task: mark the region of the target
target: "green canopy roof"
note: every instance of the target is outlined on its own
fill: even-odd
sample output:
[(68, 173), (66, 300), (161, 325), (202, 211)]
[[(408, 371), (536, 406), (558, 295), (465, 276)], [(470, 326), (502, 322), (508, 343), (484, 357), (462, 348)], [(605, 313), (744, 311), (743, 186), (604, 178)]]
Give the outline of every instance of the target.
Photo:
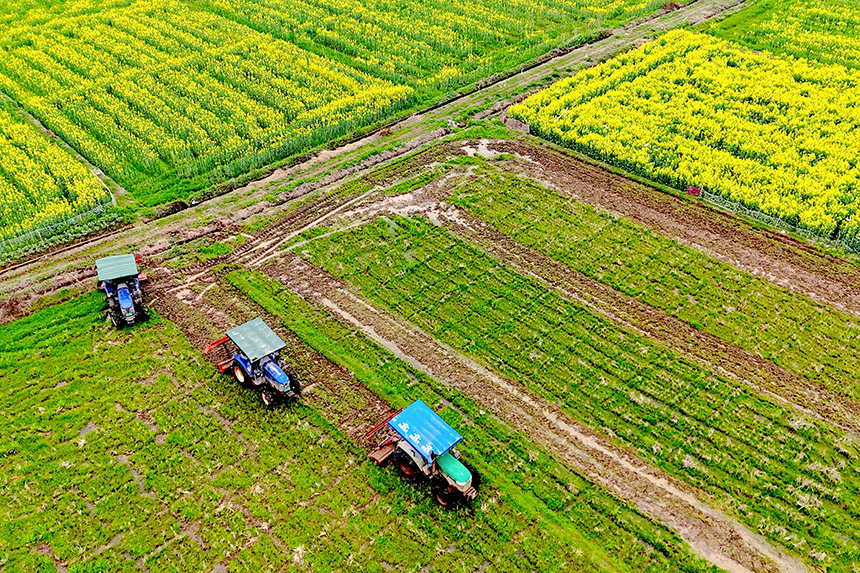
[(96, 263), (99, 281), (115, 280), (115, 279), (138, 275), (138, 271), (134, 255), (130, 254), (105, 257), (97, 260)]
[(227, 335), (252, 362), (281, 349), (287, 345), (260, 318), (256, 318), (237, 327), (227, 331)]

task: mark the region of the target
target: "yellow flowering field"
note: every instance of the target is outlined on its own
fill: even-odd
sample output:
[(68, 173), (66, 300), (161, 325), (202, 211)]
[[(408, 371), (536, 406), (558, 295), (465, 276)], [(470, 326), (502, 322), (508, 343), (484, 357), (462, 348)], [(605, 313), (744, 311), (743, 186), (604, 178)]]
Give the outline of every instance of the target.
[(171, 2), (157, 0), (80, 14), (55, 16), (37, 29), (13, 25), (0, 38), (0, 89), (21, 103), (51, 129), (129, 189), (142, 203), (153, 204), (187, 195), (187, 191), (249, 171), (379, 117), (404, 104), (413, 90), (339, 65), (285, 42), (207, 12), (195, 12)]
[(8, 105), (0, 105), (0, 238), (11, 238), (27, 232), (43, 224), (67, 217), (86, 210), (110, 196), (105, 188), (87, 167), (25, 120), (13, 112)]
[(680, 30), (668, 34), (633, 51), (564, 80), (512, 107), (508, 114), (531, 125), (533, 131), (553, 141), (683, 190), (691, 184), (830, 237), (856, 242), (860, 219), (860, 171), (856, 162), (860, 151), (860, 72), (838, 65), (823, 66), (808, 61), (756, 52), (713, 36)]

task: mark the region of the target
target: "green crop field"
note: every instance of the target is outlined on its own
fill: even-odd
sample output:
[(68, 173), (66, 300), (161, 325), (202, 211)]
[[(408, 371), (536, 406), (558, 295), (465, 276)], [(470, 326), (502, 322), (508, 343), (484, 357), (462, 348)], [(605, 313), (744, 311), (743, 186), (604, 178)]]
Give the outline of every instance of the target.
[[(855, 573), (860, 569), (860, 228), (858, 4), (855, 0), (699, 0), (682, 5), (662, 0), (431, 0), (0, 0), (0, 500), (0, 573), (716, 573), (720, 571)], [(135, 324), (115, 326), (101, 257), (134, 253), (148, 315), (135, 297)], [(291, 385), (262, 358), (242, 377), (227, 332), (260, 317), (285, 344), (276, 357)], [(467, 469), (434, 452), (404, 418), (384, 423), (419, 399), (463, 437), (455, 446)], [(429, 455), (428, 475), (407, 469), (402, 441), (385, 463), (375, 464), (383, 438), (395, 431)]]
[(860, 399), (860, 375), (854, 365), (860, 360), (860, 321), (723, 264), (697, 251), (623, 220), (564, 197), (534, 183), (489, 170), (481, 178), (457, 187), (449, 200), (524, 244), (535, 249), (594, 279), (731, 343), (837, 392)]
[(473, 571), (487, 561), (487, 571), (638, 571), (703, 571), (709, 568), (685, 551), (676, 536), (600, 491), (456, 393), (438, 385), (296, 298), (241, 273), (230, 279), (287, 320), (288, 325), (330, 357), (353, 369), (366, 384), (399, 407), (419, 397), (432, 405), (444, 398), (455, 405), (441, 412), (466, 438), (462, 452), (485, 473), (483, 499), (470, 511), (448, 512), (435, 507), (424, 489), (411, 486), (389, 471), (377, 469), (359, 448), (334, 427), (325, 412), (300, 404), (267, 412), (257, 397), (201, 360), (173, 324), (160, 319), (119, 333), (101, 319), (102, 297), (94, 293), (50, 308), (0, 329), (2, 392), (0, 489), (5, 500), (0, 521), (0, 553), (5, 572), (54, 571), (54, 558), (70, 564), (69, 571), (206, 571), (225, 560), (232, 570), (384, 571), (382, 564), (404, 570)]
[(89, 1), (29, 9), (30, 3), (16, 3), (0, 13), (0, 89), (131, 192), (139, 203), (150, 206), (176, 199), (248, 173), (393, 116), (403, 109), (435, 102), (458, 87), (509, 69), (560, 45), (582, 43), (600, 30), (655, 11), (660, 1), (620, 0), (609, 4), (589, 1), (496, 4), (478, 1), (450, 4), (407, 3), (395, 6), (384, 2), (344, 4), (265, 1), (175, 3), (164, 1)]
[(857, 498), (842, 493), (857, 490), (857, 451), (844, 433), (748, 391), (633, 333), (619, 328), (493, 261), (490, 257), (425, 220), (418, 218), (389, 220), (322, 237), (300, 247), (309, 260), (360, 287), (365, 297), (400, 314), (446, 343), (539, 392), (552, 402), (560, 402), (573, 417), (605, 430), (645, 458), (688, 481), (719, 496), (739, 517), (765, 535), (802, 555), (824, 552), (840, 563), (849, 563), (860, 558), (855, 522), (860, 512)]

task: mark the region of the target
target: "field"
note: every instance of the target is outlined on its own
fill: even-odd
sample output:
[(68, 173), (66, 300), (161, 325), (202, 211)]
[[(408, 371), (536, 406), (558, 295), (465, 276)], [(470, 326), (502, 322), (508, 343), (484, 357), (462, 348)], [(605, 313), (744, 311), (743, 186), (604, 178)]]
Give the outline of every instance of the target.
[(535, 132), (556, 142), (679, 189), (694, 186), (757, 209), (822, 235), (856, 245), (860, 224), (856, 138), (850, 135), (860, 121), (855, 115), (858, 77), (856, 71), (836, 65), (826, 66), (810, 61), (775, 58), (697, 32), (675, 31), (620, 57), (560, 82), (510, 109), (510, 115), (530, 124)]
[(787, 55), (828, 64), (837, 64), (852, 68), (860, 68), (860, 41), (856, 32), (860, 23), (860, 9), (855, 2), (836, 0), (829, 1), (826, 5), (805, 0), (787, 2), (779, 0), (770, 0), (758, 3), (748, 9), (705, 28), (710, 33), (722, 38), (735, 41), (757, 50), (766, 50), (774, 54)]
[[(855, 5), (849, 2), (699, 0), (682, 6), (634, 0), (509, 2), (219, 0), (173, 3), (162, 0), (13, 0), (0, 6), (0, 118), (0, 212), (7, 244), (104, 199), (104, 180), (119, 204), (104, 218), (133, 224), (0, 268), (0, 498), (0, 569), (11, 573), (188, 572), (452, 572), (473, 573), (661, 572), (850, 573), (860, 570), (860, 261), (850, 250), (857, 244)], [(428, 484), (372, 462), (370, 432), (379, 422), (419, 398), (465, 437), (457, 448), (482, 476), (477, 499), (445, 510)], [(204, 349), (228, 330), (259, 316), (287, 343), (282, 356), (302, 383), (301, 397), (273, 407), (218, 368)], [(121, 252), (138, 254), (151, 318), (129, 327), (112, 327), (93, 263)], [(88, 233), (88, 219), (43, 244)]]
[(13, 105), (0, 100), (0, 239), (8, 239), (31, 231), (35, 228), (60, 221), (111, 199), (108, 191), (94, 175), (70, 154), (17, 114)]
[[(856, 560), (857, 540), (850, 540), (857, 509), (836, 491), (855, 489), (848, 483), (852, 457), (842, 432), (806, 419), (755, 392), (748, 392), (627, 329), (619, 328), (584, 307), (509, 269), (425, 219), (387, 219), (340, 233), (311, 233), (295, 248), (307, 259), (359, 288), (367, 299), (405, 318), (448, 345), (535, 391), (551, 403), (559, 402), (570, 416), (607, 432), (654, 464), (724, 499), (748, 523), (775, 541), (809, 554), (837, 553), (836, 560)], [(815, 313), (809, 302), (754, 280), (667, 241), (658, 252), (677, 271), (668, 277), (659, 276), (660, 260), (653, 260), (653, 274), (638, 272), (629, 263), (637, 259), (620, 250), (633, 244), (610, 216), (569, 217), (600, 236), (587, 237), (589, 250), (578, 250), (558, 220), (566, 208), (588, 215), (588, 209), (535, 186), (532, 194), (524, 194), (522, 184), (515, 187), (520, 203), (506, 195), (505, 179), (485, 177), (455, 188), (451, 204), (483, 202), (501, 209), (486, 220), (502, 219), (504, 231), (525, 229), (522, 235), (512, 234), (520, 243), (540, 243), (541, 232), (591, 260), (577, 262), (611, 284), (614, 278), (595, 260), (649, 285), (661, 285), (674, 304), (660, 300), (660, 291), (643, 294), (644, 301), (690, 320), (711, 316), (713, 325), (727, 323), (719, 315), (739, 302), (724, 298), (714, 305), (707, 284), (717, 293), (736, 290), (748, 317), (758, 314), (791, 341), (810, 331), (820, 335), (823, 329), (797, 320)], [(533, 208), (549, 203), (539, 192), (552, 196), (560, 204), (544, 222)], [(835, 392), (850, 391), (845, 385), (853, 358), (831, 384)], [(770, 302), (783, 307), (778, 317), (763, 317)], [(730, 343), (735, 330), (724, 328), (714, 333)], [(792, 345), (768, 336), (767, 341), (788, 352)], [(832, 344), (838, 348), (845, 330), (837, 329)], [(687, 264), (678, 261), (684, 250), (696, 259)], [(823, 369), (806, 363), (799, 370), (804, 373)], [(820, 338), (821, 355), (834, 354)], [(819, 527), (832, 519), (828, 534), (821, 535)], [(822, 321), (831, 329), (836, 323), (823, 314)], [(772, 488), (768, 497), (758, 495), (762, 488)], [(643, 231), (625, 224), (636, 237)], [(695, 273), (677, 276), (680, 268)], [(716, 289), (716, 282), (733, 282)], [(792, 349), (802, 356), (804, 347)]]
[(191, 7), (164, 1), (83, 2), (49, 11), (37, 9), (8, 22), (0, 36), (0, 89), (129, 191), (142, 207), (188, 197), (234, 178), (247, 179), (248, 174), (342, 136), (388, 120), (405, 109), (434, 102), (456, 88), (513, 67), (562, 44), (583, 42), (601, 29), (656, 10), (660, 2), (510, 4), (503, 10), (489, 3), (376, 5), (261, 2), (204, 3)]
[[(92, 293), (0, 329), (5, 349), (0, 370), (4, 377), (2, 452), (5, 500), (0, 535), (5, 571), (52, 570), (56, 562), (71, 563), (69, 571), (132, 571), (144, 565), (148, 571), (207, 571), (219, 562), (230, 562), (230, 571), (289, 570), (384, 570), (381, 564), (408, 570), (420, 565), (434, 571), (470, 571), (486, 562), (488, 571), (596, 571), (601, 570), (706, 571), (708, 567), (678, 548), (678, 538), (605, 494), (478, 409), (469, 399), (436, 383), (294, 297), (277, 298), (287, 309), (291, 327), (307, 340), (323, 340), (328, 355), (343, 362), (362, 382), (398, 407), (418, 397), (431, 404), (450, 404), (442, 414), (468, 438), (463, 454), (480, 466), (489, 485), (481, 504), (467, 513), (447, 513), (434, 507), (425, 492), (370, 464), (359, 448), (336, 426), (343, 403), (326, 404), (325, 395), (359, 383), (289, 333), (292, 358), (307, 381), (327, 367), (339, 378), (301, 404), (268, 413), (257, 406), (258, 397), (203, 363), (175, 325), (161, 319), (119, 334), (100, 320), (101, 297)], [(499, 450), (504, 450), (505, 468), (497, 467)], [(238, 274), (233, 280), (245, 287), (248, 278)], [(353, 398), (351, 407), (367, 406)]]

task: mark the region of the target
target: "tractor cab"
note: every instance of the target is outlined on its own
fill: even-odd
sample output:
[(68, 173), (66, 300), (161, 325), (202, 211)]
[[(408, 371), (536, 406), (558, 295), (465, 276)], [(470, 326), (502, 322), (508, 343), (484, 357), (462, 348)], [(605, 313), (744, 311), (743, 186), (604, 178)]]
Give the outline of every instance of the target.
[(145, 320), (149, 318), (149, 311), (144, 302), (141, 283), (146, 281), (146, 276), (138, 272), (136, 256), (130, 254), (101, 258), (96, 261), (99, 288), (105, 292), (108, 306), (108, 315), (112, 323), (118, 328), (124, 325), (130, 325), (139, 320)]
[(460, 456), (454, 446), (464, 438), (458, 433), (422, 401), (418, 400), (406, 408), (395, 413), (372, 430), (368, 438), (384, 428), (388, 435), (369, 455), (379, 465), (392, 459), (406, 479), (430, 478), (432, 485), (432, 493), (437, 502), (444, 507), (450, 507), (459, 500), (470, 501), (477, 497), (481, 477), (474, 468), (460, 460)]
[(261, 318), (257, 318), (227, 331), (226, 336), (210, 345), (203, 352), (208, 355), (217, 348), (221, 348), (222, 358), (217, 365), (220, 371), (232, 374), (240, 384), (260, 391), (262, 400), (266, 406), (271, 406), (280, 400), (297, 397), (300, 393), (301, 387), (297, 377), (287, 369), (286, 364), (280, 357), (280, 351), (287, 346), (274, 331), (265, 324)]

